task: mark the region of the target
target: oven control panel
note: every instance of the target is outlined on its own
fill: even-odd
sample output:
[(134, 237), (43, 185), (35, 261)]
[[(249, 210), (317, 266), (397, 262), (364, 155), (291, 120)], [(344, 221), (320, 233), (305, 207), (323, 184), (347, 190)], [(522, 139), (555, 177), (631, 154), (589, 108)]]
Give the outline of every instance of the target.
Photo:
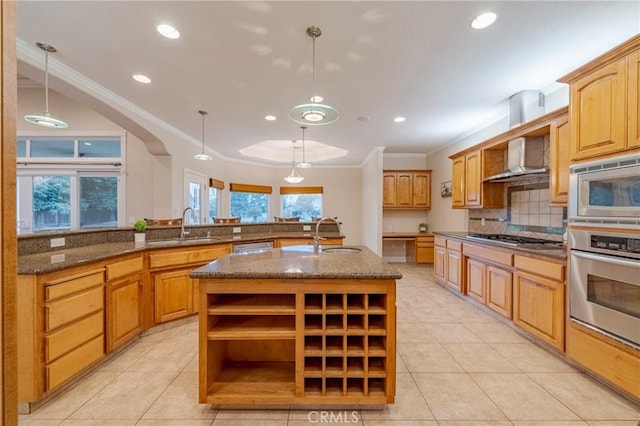
[(640, 238), (634, 238), (610, 236), (598, 235), (591, 234), (591, 247), (605, 250), (635, 253), (640, 253)]

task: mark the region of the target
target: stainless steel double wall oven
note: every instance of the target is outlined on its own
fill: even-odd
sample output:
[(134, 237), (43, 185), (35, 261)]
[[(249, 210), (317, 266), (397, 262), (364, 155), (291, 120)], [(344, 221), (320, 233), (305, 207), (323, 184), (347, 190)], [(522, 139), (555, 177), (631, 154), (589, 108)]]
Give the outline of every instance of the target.
[(636, 154), (576, 165), (570, 167), (568, 220), (569, 224), (568, 238), (570, 263), (569, 290), (569, 310), (571, 319), (632, 346), (640, 347), (640, 155)]

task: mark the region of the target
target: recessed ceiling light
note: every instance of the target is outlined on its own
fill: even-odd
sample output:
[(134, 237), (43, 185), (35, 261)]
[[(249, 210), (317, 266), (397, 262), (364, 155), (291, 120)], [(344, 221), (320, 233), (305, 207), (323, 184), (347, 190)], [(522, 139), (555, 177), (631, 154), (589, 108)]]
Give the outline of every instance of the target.
[(265, 120), (270, 121), (275, 121), (276, 119), (276, 117), (272, 115), (267, 115), (266, 117), (265, 115)]
[(167, 24), (161, 24), (156, 27), (158, 32), (165, 37), (171, 39), (177, 39), (181, 36), (180, 35), (179, 31), (172, 26)]
[(151, 82), (151, 79), (148, 77), (144, 75), (140, 74), (136, 74), (132, 76), (134, 80), (135, 80), (141, 83), (147, 84)]
[(323, 101), (324, 100), (323, 97), (319, 96), (320, 95), (315, 95), (310, 98), (310, 101), (314, 103), (319, 103)]
[(404, 122), (406, 120), (405, 117), (404, 117), (399, 116), (394, 118), (394, 122), (399, 123)]
[(491, 12), (487, 12), (477, 16), (471, 23), (471, 27), (475, 29), (483, 29), (489, 26), (494, 23), (497, 17), (496, 13)]

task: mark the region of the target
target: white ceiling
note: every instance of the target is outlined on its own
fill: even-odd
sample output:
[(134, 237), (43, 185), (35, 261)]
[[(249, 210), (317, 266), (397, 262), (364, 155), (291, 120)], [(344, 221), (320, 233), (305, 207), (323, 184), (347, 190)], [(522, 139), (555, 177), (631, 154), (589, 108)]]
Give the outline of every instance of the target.
[[(81, 74), (104, 93), (118, 94), (177, 134), (189, 135), (194, 143), (188, 148), (197, 153), (201, 139), (201, 117), (197, 111), (206, 109), (206, 146), (227, 158), (247, 159), (238, 151), (263, 140), (284, 140), (289, 151), (292, 139), (301, 139), (300, 126), (288, 118), (289, 108), (308, 101), (312, 93), (312, 39), (305, 34), (307, 26), (318, 25), (324, 33), (316, 41), (316, 93), (340, 112), (340, 119), (331, 125), (308, 127), (305, 138), (348, 150), (349, 155), (320, 163), (324, 165), (358, 165), (378, 145), (393, 153), (429, 153), (505, 113), (507, 97), (521, 90), (550, 88), (557, 78), (640, 32), (640, 1), (409, 1), (290, 1), (268, 2), (211, 1), (18, 1), (19, 72), (42, 83), (42, 66), (26, 66), (23, 46), (34, 46), (30, 57), (45, 56), (34, 44), (43, 41), (59, 49), (50, 56), (51, 87), (75, 99), (83, 98), (56, 81), (52, 64), (59, 63)], [(472, 17), (489, 9), (499, 15), (495, 25), (480, 31), (469, 28)], [(167, 40), (154, 30), (158, 23), (171, 23), (182, 33), (179, 40)], [(152, 83), (144, 86), (130, 77), (137, 72), (150, 76)], [(115, 114), (112, 119), (127, 128), (132, 124)], [(291, 162), (290, 151), (282, 153), (281, 163)], [(402, 124), (392, 122), (398, 114), (407, 118)], [(264, 120), (266, 114), (278, 116), (274, 122)], [(366, 115), (369, 121), (357, 120)], [(54, 104), (49, 107), (55, 117)]]

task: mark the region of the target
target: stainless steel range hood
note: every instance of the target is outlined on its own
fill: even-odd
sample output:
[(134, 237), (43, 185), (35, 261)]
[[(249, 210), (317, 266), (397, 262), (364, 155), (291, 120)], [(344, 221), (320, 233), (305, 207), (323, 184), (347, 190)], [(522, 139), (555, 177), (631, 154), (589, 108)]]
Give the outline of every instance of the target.
[[(482, 182), (508, 182), (532, 180), (541, 181), (548, 179), (549, 171), (545, 166), (544, 145), (544, 137), (520, 137), (509, 141), (507, 156), (507, 169), (495, 175), (485, 178)], [(540, 92), (532, 90), (527, 90), (515, 94), (509, 98), (509, 119), (510, 127), (513, 128), (544, 114), (544, 98)]]
[(510, 182), (519, 181), (527, 178), (534, 179), (541, 181), (549, 177), (549, 172), (548, 168), (544, 166), (544, 137), (533, 137), (527, 138), (521, 137), (509, 141), (507, 157), (507, 169), (495, 175), (485, 178), (482, 182)]

